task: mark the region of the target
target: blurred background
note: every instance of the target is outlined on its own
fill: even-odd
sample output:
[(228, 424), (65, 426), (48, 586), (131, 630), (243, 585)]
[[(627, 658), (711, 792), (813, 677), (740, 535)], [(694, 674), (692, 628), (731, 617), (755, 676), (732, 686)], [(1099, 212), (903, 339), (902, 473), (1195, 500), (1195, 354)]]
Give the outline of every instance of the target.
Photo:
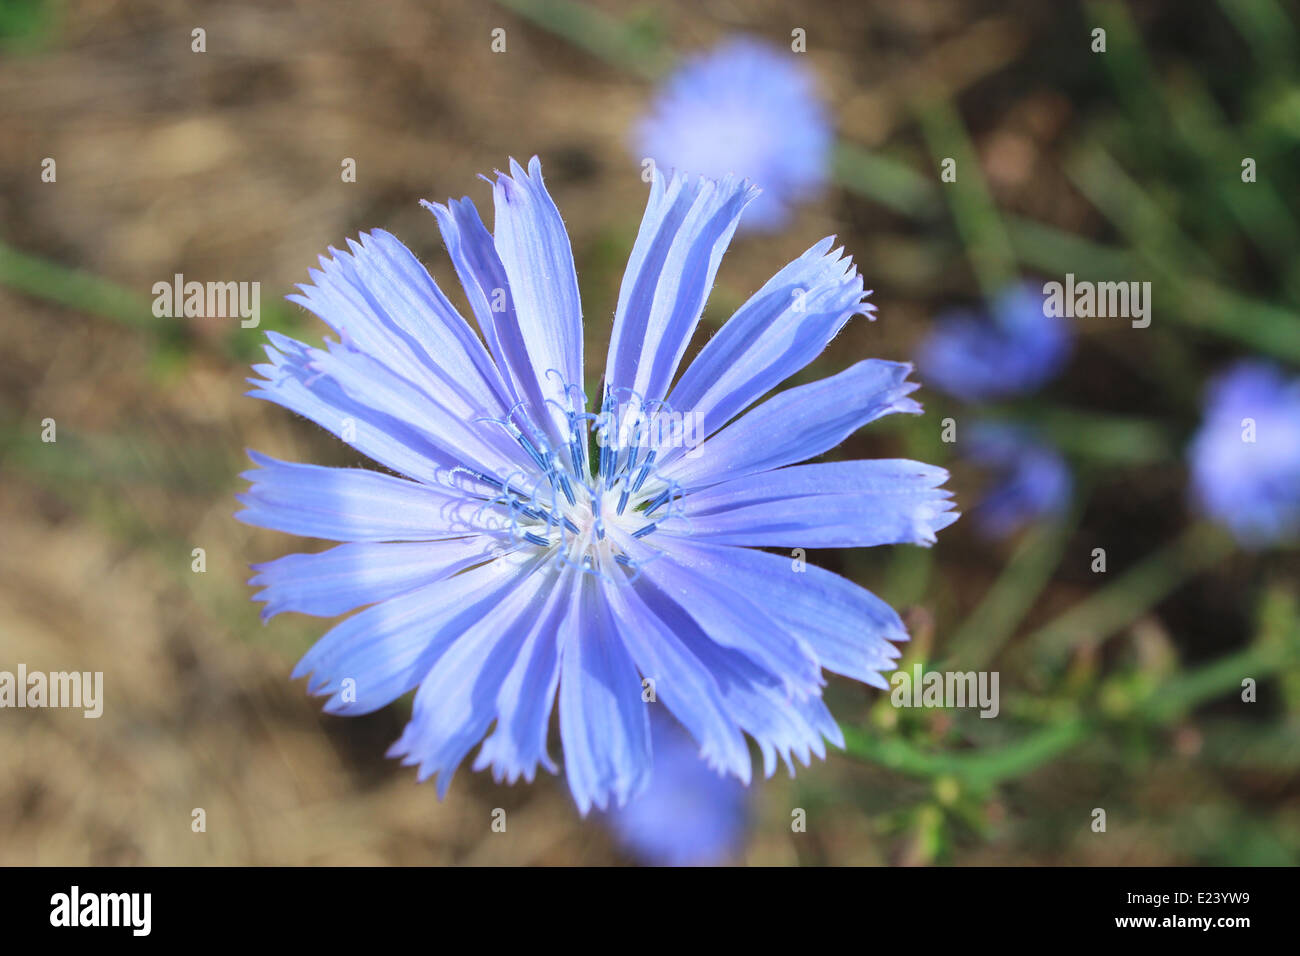
[[(561, 778), (505, 789), (463, 766), (445, 801), (383, 754), (405, 723), (405, 701), (365, 718), (326, 717), (288, 672), (328, 623), (291, 614), (260, 624), (246, 565), (317, 546), (233, 521), (249, 446), (287, 460), (362, 465), (345, 445), (280, 408), (241, 397), (267, 328), (319, 342), (325, 326), (284, 300), (327, 246), (376, 226), (397, 234), (462, 304), (433, 219), (417, 202), (470, 195), (487, 215), (491, 189), (476, 176), (537, 153), (571, 236), (584, 300), (589, 367), (598, 362), (647, 192), (631, 133), (674, 63), (739, 33), (788, 49), (797, 28), (836, 134), (825, 185), (780, 230), (734, 240), (702, 322), (705, 337), (773, 273), (824, 235), (837, 234), (875, 291), (878, 321), (855, 320), (801, 380), (824, 376), (868, 356), (910, 362), (948, 311), (987, 313), (993, 296), (1015, 278), (1150, 280), (1153, 323), (1141, 331), (1118, 319), (1074, 319), (1072, 352), (1058, 375), (1023, 397), (978, 405), (948, 397), (919, 374), (925, 415), (877, 422), (835, 452), (842, 457), (913, 457), (950, 466), (962, 518), (929, 550), (904, 547), (808, 554), (900, 607), (914, 635), (902, 664), (1000, 672), (1001, 714), (892, 708), (886, 693), (833, 679), (827, 697), (850, 745), (799, 773), (756, 784), (746, 840), (732, 861), (754, 864), (1294, 864), (1300, 849), (1300, 553), (1288, 544), (1248, 549), (1193, 508), (1186, 457), (1208, 380), (1237, 357), (1262, 356), (1294, 375), (1300, 363), (1300, 9), (1279, 0), (1104, 2), (727, 2), (213, 2), (3, 0), (0, 24), (0, 669), (104, 671), (105, 709), (98, 721), (67, 710), (0, 711), (0, 864), (558, 864), (634, 862), (597, 820), (580, 821)], [(940, 433), (978, 418), (1031, 425), (1067, 462), (1070, 488), (1055, 507), (995, 537), (970, 518), (994, 480)], [(261, 327), (244, 329), (235, 318), (154, 318), (151, 287), (178, 272), (188, 279), (261, 282)], [(1242, 184), (1242, 158), (1257, 160), (1258, 181)], [(508, 811), (507, 833), (491, 832), (492, 809)], [(808, 832), (791, 832), (792, 809), (806, 810)], [(943, 159), (956, 159), (957, 183), (940, 181)], [(206, 833), (191, 832), (192, 809), (206, 810)], [(1257, 681), (1256, 702), (1241, 701), (1244, 678)], [(1093, 831), (1094, 808), (1107, 810), (1106, 833)], [(57, 422), (57, 442), (42, 441), (44, 419)]]

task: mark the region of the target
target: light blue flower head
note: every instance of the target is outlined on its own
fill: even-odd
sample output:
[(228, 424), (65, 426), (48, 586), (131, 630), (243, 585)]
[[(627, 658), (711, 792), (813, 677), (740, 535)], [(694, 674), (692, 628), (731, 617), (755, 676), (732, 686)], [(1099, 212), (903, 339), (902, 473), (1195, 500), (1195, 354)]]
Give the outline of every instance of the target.
[(816, 196), (828, 178), (833, 137), (829, 115), (816, 90), (815, 78), (799, 54), (749, 37), (734, 37), (685, 63), (664, 82), (634, 133), (634, 146), (640, 158), (652, 158), (658, 166), (721, 179), (732, 174), (746, 177), (763, 191), (746, 214), (744, 228), (757, 231), (777, 228), (788, 220), (791, 206)]
[(653, 750), (653, 774), (645, 790), (622, 807), (612, 810), (607, 821), (618, 843), (642, 863), (661, 866), (716, 866), (734, 859), (743, 847), (748, 815), (748, 792), (736, 778), (722, 775), (700, 759), (699, 748), (690, 737), (660, 706), (651, 708), (651, 731)]
[(1240, 361), (1216, 378), (1208, 388), (1204, 420), (1190, 447), (1193, 495), (1201, 510), (1230, 529), (1241, 544), (1254, 548), (1300, 536), (1300, 378), (1287, 378), (1279, 368), (1263, 361)]
[(1041, 440), (1028, 428), (998, 423), (980, 422), (969, 426), (964, 444), (966, 457), (992, 472), (992, 484), (972, 513), (978, 528), (989, 537), (1000, 538), (1014, 533), (1033, 521), (1058, 517), (1069, 504), (1073, 483), (1068, 465), (1057, 449)]
[(746, 733), (757, 742), (767, 775), (843, 740), (821, 696), (824, 669), (883, 689), (906, 630), (882, 600), (832, 573), (761, 550), (931, 543), (954, 518), (944, 469), (904, 459), (798, 464), (830, 450), (861, 426), (892, 412), (919, 414), (908, 364), (866, 359), (827, 379), (762, 397), (814, 359), (852, 316), (872, 311), (851, 259), (825, 239), (776, 273), (679, 372), (727, 244), (755, 190), (745, 181), (656, 175), (620, 291), (602, 387), (592, 403), (583, 392), (583, 318), (569, 238), (534, 157), (527, 171), (515, 163), (494, 181), (495, 229), (490, 234), (469, 198), (431, 206), (482, 337), (476, 335), (409, 249), (381, 230), (329, 253), (294, 300), (317, 314), (340, 338), (319, 349), (274, 332), (250, 394), (282, 405), (336, 434), (386, 471), (286, 463), (255, 453), (240, 518), (247, 523), (343, 544), (254, 567), (265, 614), (346, 615), (303, 658), (295, 671), (333, 714), (365, 714), (415, 690), (411, 719), (390, 752), (446, 791), (456, 767), (478, 746), (473, 765), (509, 782), (558, 769), (546, 745), (552, 708), (557, 707), (566, 778), (580, 811), (622, 804), (646, 788), (653, 765), (647, 695), (668, 706), (711, 766), (748, 784), (752, 771)]
[(964, 311), (939, 316), (934, 329), (921, 346), (917, 364), (929, 383), (966, 402), (1009, 398), (1033, 391), (1058, 375), (1071, 351), (1071, 335), (1066, 319), (1044, 313), (1042, 292), (1029, 285), (1018, 285), (1006, 290), (996, 299), (988, 319)]

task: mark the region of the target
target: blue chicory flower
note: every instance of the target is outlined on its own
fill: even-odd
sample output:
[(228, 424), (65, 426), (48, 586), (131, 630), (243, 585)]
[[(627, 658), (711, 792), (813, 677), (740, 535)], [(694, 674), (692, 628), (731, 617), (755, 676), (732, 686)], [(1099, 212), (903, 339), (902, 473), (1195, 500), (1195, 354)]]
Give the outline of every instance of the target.
[(748, 815), (748, 792), (736, 778), (723, 775), (700, 759), (699, 748), (676, 721), (666, 715), (662, 707), (651, 708), (651, 733), (653, 749), (653, 773), (645, 790), (622, 807), (611, 810), (607, 821), (618, 843), (642, 863), (660, 866), (705, 866), (722, 864), (735, 857), (743, 847)]
[(720, 179), (732, 173), (748, 178), (764, 191), (747, 212), (744, 228), (757, 231), (775, 229), (787, 221), (791, 206), (816, 196), (828, 178), (833, 135), (829, 114), (818, 95), (814, 75), (799, 59), (801, 55), (749, 37), (734, 37), (686, 62), (665, 81), (635, 132), (633, 145), (640, 157), (653, 159), (657, 165)]
[(969, 427), (964, 444), (964, 457), (992, 471), (993, 484), (971, 514), (978, 528), (988, 537), (1001, 538), (1014, 533), (1027, 524), (1040, 519), (1058, 517), (1069, 505), (1073, 484), (1068, 465), (1058, 450), (1041, 440), (1028, 428), (1000, 423), (978, 422)]
[(1071, 348), (1071, 337), (1066, 319), (1044, 313), (1042, 293), (1029, 285), (1018, 285), (1003, 291), (997, 298), (987, 320), (968, 312), (949, 313), (936, 319), (936, 327), (921, 345), (917, 364), (929, 383), (964, 401), (980, 401), (1012, 397), (1030, 392), (1054, 378), (1064, 365)]
[(1300, 377), (1288, 379), (1278, 367), (1261, 360), (1240, 361), (1214, 379), (1208, 389), (1203, 422), (1190, 447), (1193, 496), (1202, 511), (1228, 527), (1243, 546), (1258, 547), (1291, 539), (1300, 534)]
[(842, 747), (841, 733), (822, 700), (823, 669), (884, 689), (906, 629), (893, 609), (853, 582), (755, 547), (860, 547), (904, 542), (928, 545), (955, 517), (942, 468), (900, 459), (805, 464), (883, 414), (920, 412), (907, 364), (867, 359), (832, 377), (759, 399), (815, 358), (851, 316), (872, 312), (853, 262), (826, 238), (790, 263), (748, 300), (677, 376), (726, 246), (756, 189), (744, 181), (656, 175), (619, 295), (598, 412), (583, 395), (583, 329), (575, 268), (566, 230), (534, 158), (526, 171), (515, 162), (494, 180), (495, 230), (489, 233), (469, 198), (430, 206), (483, 337), (475, 335), (415, 256), (392, 235), (378, 230), (329, 254), (295, 297), (341, 337), (320, 349), (273, 332), (250, 393), (308, 417), (390, 472), (286, 463), (254, 452), (240, 519), (252, 525), (344, 543), (317, 554), (293, 554), (254, 568), (267, 617), (287, 610), (330, 617), (365, 608), (333, 627), (296, 666), (330, 713), (361, 715), (415, 690), (411, 719), (390, 752), (445, 792), (457, 766), (482, 741), (473, 766), (508, 782), (558, 768), (546, 748), (550, 716), (556, 701), (567, 781), (580, 811), (627, 803), (651, 778), (652, 746), (643, 682), (689, 731), (708, 765), (748, 784), (752, 766), (744, 733), (756, 740), (769, 776), (778, 761), (824, 756), (823, 737)]

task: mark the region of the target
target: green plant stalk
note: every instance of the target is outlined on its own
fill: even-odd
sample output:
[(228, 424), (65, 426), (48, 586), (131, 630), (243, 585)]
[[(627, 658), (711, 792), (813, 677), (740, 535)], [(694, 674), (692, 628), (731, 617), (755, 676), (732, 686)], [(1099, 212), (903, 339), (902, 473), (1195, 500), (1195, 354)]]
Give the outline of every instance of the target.
[(1297, 40), (1295, 27), (1281, 6), (1272, 0), (1218, 0), (1221, 10), (1250, 46), (1254, 57), (1271, 77), (1294, 76), (1297, 56)]
[[(1202, 158), (1205, 189), (1212, 191), (1262, 257), (1270, 262), (1276, 277), (1292, 301), (1300, 300), (1300, 274), (1294, 271), (1295, 254), (1300, 245), (1300, 232), (1279, 189), (1271, 182), (1270, 165), (1239, 133), (1228, 128), (1228, 121), (1207, 87), (1203, 77), (1193, 74), (1180, 74), (1176, 87), (1166, 86), (1166, 110), (1188, 154)], [(1242, 182), (1240, 162), (1248, 154), (1262, 161), (1262, 168), (1257, 167), (1255, 182)]]
[(1067, 167), (1072, 178), (1093, 204), (1106, 214), (1156, 273), (1152, 295), (1173, 294), (1173, 304), (1161, 310), (1161, 315), (1206, 328), (1282, 358), (1300, 359), (1300, 319), (1288, 310), (1254, 302), (1201, 277), (1211, 274), (1212, 266), (1200, 250), (1190, 245), (1168, 218), (1105, 152), (1095, 147), (1077, 152)]
[(150, 330), (156, 325), (148, 299), (114, 282), (81, 270), (70, 268), (0, 243), (0, 283), (17, 291), (79, 311), (106, 317), (135, 328)]
[(673, 56), (633, 28), (586, 4), (572, 0), (497, 0), (498, 4), (515, 14), (562, 38), (613, 67), (631, 71), (646, 79), (655, 80), (671, 67)]
[(1128, 174), (1105, 149), (1094, 143), (1075, 148), (1065, 163), (1066, 172), (1085, 197), (1112, 222), (1134, 249), (1154, 266), (1174, 278), (1190, 268), (1202, 275), (1214, 276), (1218, 268), (1211, 258), (1180, 231), (1170, 214), (1151, 198)]
[(1152, 117), (1164, 116), (1158, 92), (1160, 81), (1143, 49), (1139, 32), (1124, 3), (1113, 0), (1084, 4), (1090, 27), (1097, 26), (1106, 30), (1106, 53), (1092, 55), (1102, 69), (1110, 75), (1115, 93), (1130, 116), (1145, 118), (1142, 122), (1149, 125)]
[(917, 218), (932, 218), (940, 209), (933, 183), (902, 161), (842, 141), (835, 146), (833, 157), (833, 176), (838, 183), (847, 189), (901, 214)]
[(1064, 451), (1078, 458), (1113, 463), (1139, 464), (1170, 459), (1174, 453), (1174, 440), (1159, 422), (1147, 419), (1081, 410), (1038, 402), (1027, 402), (1018, 404), (992, 405), (985, 408), (981, 417), (991, 421), (1026, 422), (1039, 429)]
[[(1157, 266), (1161, 283), (1153, 288), (1153, 294), (1161, 297), (1166, 290), (1173, 293), (1172, 301), (1160, 306), (1155, 321), (1182, 324), (1281, 358), (1300, 362), (1300, 321), (1292, 312), (1221, 287), (1204, 279)], [(1079, 279), (1132, 279), (1141, 262), (1135, 254), (1057, 230), (1053, 227), (1021, 219), (1009, 220), (1009, 232), (1023, 264), (1049, 274), (1074, 273)]]
[(1020, 263), (1050, 275), (1072, 272), (1078, 278), (1093, 281), (1111, 279), (1128, 275), (1132, 271), (1135, 259), (1131, 251), (1123, 248), (1106, 246), (1048, 225), (1019, 217), (1009, 217), (1007, 221), (1008, 234)]
[[(23, 294), (86, 314), (106, 318), (153, 337), (155, 346), (184, 343), (187, 332), (175, 319), (160, 320), (153, 315), (151, 300), (113, 281), (18, 250), (0, 242), (0, 284)], [(269, 302), (261, 307), (258, 328), (241, 329), (222, 338), (221, 345), (227, 355), (242, 362), (259, 356), (263, 330), (272, 329), (290, 334), (302, 328), (304, 312), (276, 302)]]
[[(1099, 716), (1077, 715), (1049, 723), (1008, 744), (977, 750), (949, 751), (923, 751), (896, 734), (882, 738), (855, 727), (842, 727), (847, 755), (911, 776), (925, 778), (952, 776), (973, 790), (982, 791), (1005, 781), (1025, 775), (1067, 753), (1106, 728), (1108, 722)], [(1290, 660), (1294, 662), (1295, 652), (1279, 653), (1277, 648), (1258, 644), (1166, 681), (1137, 706), (1133, 715), (1147, 724), (1163, 725), (1179, 719), (1199, 705), (1237, 687), (1242, 676), (1268, 677)]]
[(950, 103), (932, 100), (917, 105), (917, 118), (937, 165), (948, 157), (956, 161), (956, 180), (941, 187), (985, 297), (990, 300), (1015, 279), (1017, 271), (1014, 251), (981, 172), (978, 158), (960, 118)]
[(1069, 751), (1086, 739), (1092, 729), (1088, 720), (1076, 717), (1042, 727), (1009, 744), (990, 749), (954, 752), (930, 752), (919, 749), (899, 736), (877, 737), (854, 727), (842, 727), (847, 753), (853, 757), (883, 766), (909, 776), (925, 778), (952, 776), (968, 787), (977, 790), (986, 790), (1003, 781), (1019, 777)]

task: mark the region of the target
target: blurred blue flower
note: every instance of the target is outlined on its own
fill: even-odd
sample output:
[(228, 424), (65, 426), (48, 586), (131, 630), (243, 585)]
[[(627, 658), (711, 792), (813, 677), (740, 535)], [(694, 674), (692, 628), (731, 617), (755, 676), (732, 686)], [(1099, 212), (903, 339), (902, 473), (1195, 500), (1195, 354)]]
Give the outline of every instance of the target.
[(1203, 423), (1190, 448), (1193, 496), (1202, 511), (1227, 526), (1244, 546), (1257, 547), (1293, 538), (1300, 532), (1300, 378), (1287, 379), (1279, 367), (1260, 361), (1241, 361), (1219, 375), (1208, 387)]
[(833, 135), (829, 115), (816, 90), (815, 77), (795, 52), (747, 37), (732, 37), (711, 50), (686, 62), (664, 82), (634, 135), (634, 148), (660, 166), (718, 178), (734, 173), (748, 178), (763, 191), (747, 212), (744, 228), (756, 231), (774, 229), (787, 221), (791, 206), (816, 195), (828, 179)]
[(938, 318), (934, 329), (921, 346), (917, 363), (923, 376), (936, 387), (966, 402), (1007, 398), (1033, 391), (1059, 374), (1071, 350), (1071, 337), (1066, 318), (1044, 315), (1042, 292), (1029, 285), (1017, 285), (998, 295), (988, 321), (969, 312), (949, 313)]
[(469, 199), (430, 206), (483, 337), (481, 342), (414, 255), (393, 236), (378, 230), (323, 259), (295, 300), (323, 319), (342, 339), (319, 349), (273, 332), (251, 393), (312, 419), (391, 472), (285, 463), (254, 453), (241, 519), (253, 525), (345, 543), (317, 554), (295, 554), (254, 568), (266, 617), (287, 610), (328, 617), (366, 608), (332, 628), (294, 670), (335, 714), (365, 714), (415, 690), (411, 720), (390, 751), (445, 793), (456, 768), (482, 740), (474, 765), (510, 782), (557, 769), (547, 750), (547, 730), (556, 700), (567, 781), (580, 811), (627, 802), (651, 777), (651, 739), (642, 679), (694, 737), (707, 764), (748, 784), (752, 768), (745, 732), (756, 740), (769, 776), (778, 762), (824, 755), (823, 737), (842, 747), (841, 732), (822, 701), (823, 668), (884, 689), (905, 628), (894, 610), (866, 590), (834, 574), (756, 549), (928, 544), (956, 518), (941, 468), (899, 459), (796, 464), (831, 449), (859, 427), (889, 413), (920, 413), (906, 364), (867, 359), (828, 379), (762, 397), (814, 359), (852, 316), (872, 312), (852, 261), (824, 239), (785, 267), (736, 312), (677, 377), (725, 248), (754, 189), (743, 181), (656, 175), (618, 299), (598, 413), (585, 407), (581, 307), (569, 238), (535, 159), (494, 181), (495, 235), (489, 233)]
[(736, 779), (720, 774), (700, 759), (699, 749), (679, 725), (658, 706), (650, 712), (653, 749), (653, 775), (645, 791), (620, 808), (611, 811), (608, 822), (618, 842), (642, 863), (661, 866), (704, 866), (721, 864), (737, 856), (743, 845), (748, 816), (747, 791)]
[(964, 457), (992, 471), (993, 483), (983, 499), (973, 510), (971, 516), (980, 530), (989, 537), (1000, 538), (1014, 533), (1027, 524), (1040, 519), (1058, 517), (1069, 504), (1073, 485), (1071, 473), (1065, 460), (1056, 449), (1041, 441), (1029, 429), (1000, 423), (980, 422), (969, 426), (965, 443)]

